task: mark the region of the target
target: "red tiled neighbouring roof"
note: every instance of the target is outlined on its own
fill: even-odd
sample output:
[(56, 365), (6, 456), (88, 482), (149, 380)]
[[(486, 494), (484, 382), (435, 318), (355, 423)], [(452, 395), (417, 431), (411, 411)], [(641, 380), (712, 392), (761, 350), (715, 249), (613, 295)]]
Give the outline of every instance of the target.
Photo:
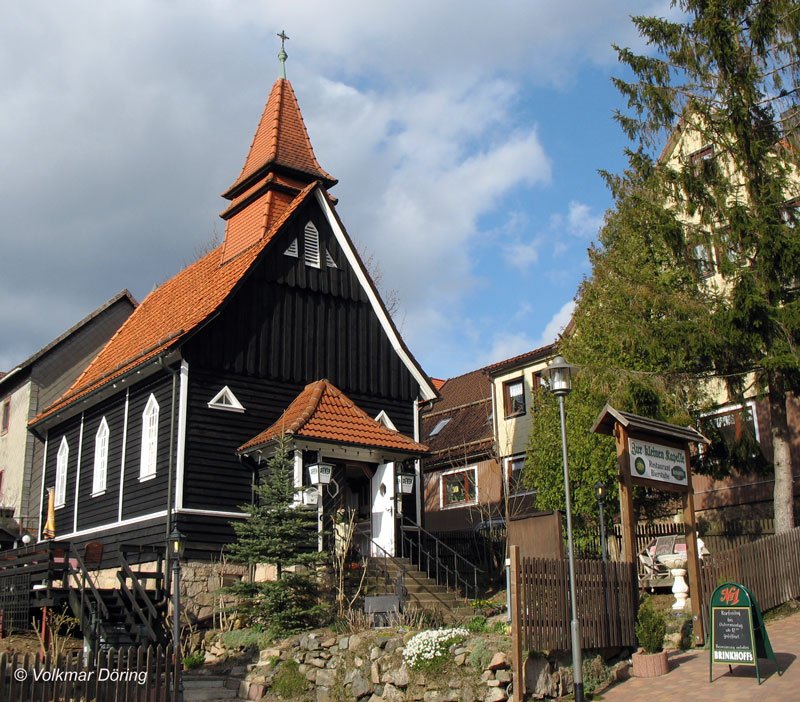
[(198, 327), (218, 309), (284, 223), (309, 197), (318, 184), (313, 182), (298, 194), (257, 245), (251, 246), (232, 259), (221, 264), (223, 244), (201, 258), (161, 285), (148, 295), (66, 393), (31, 422), (36, 423), (64, 408), (76, 400), (96, 390), (148, 360), (175, 346), (188, 334)]
[(380, 448), (416, 454), (427, 453), (427, 447), (396, 431), (390, 429), (368, 415), (351, 400), (327, 380), (319, 380), (307, 385), (276, 422), (240, 447), (237, 452), (244, 453), (251, 449), (267, 444), (281, 434), (285, 434), (301, 438), (373, 448)]
[(488, 374), (493, 374), (504, 369), (519, 365), (524, 364), (530, 361), (539, 360), (546, 357), (555, 351), (556, 347), (556, 343), (552, 343), (508, 359), (496, 363), (485, 367), (484, 369)]
[[(489, 450), (493, 443), (493, 427), (491, 419), (492, 408), (490, 379), (482, 368), (447, 380), (439, 390), (440, 398), (432, 403), (422, 415), (421, 428), (421, 437), (427, 441), (432, 455), (430, 460), (437, 461), (450, 457), (463, 459), (478, 452)], [(431, 431), (443, 420), (449, 420), (435, 436), (430, 436)]]
[(302, 172), (322, 181), (329, 187), (337, 181), (321, 168), (316, 158), (292, 87), (288, 80), (280, 78), (274, 84), (253, 139), (248, 155), (240, 175), (223, 196), (230, 198), (238, 196), (241, 187), (253, 176), (269, 165), (282, 166), (292, 170)]
[(446, 380), (437, 378), (430, 377), (432, 383), (433, 383), (434, 387), (437, 391), (441, 389), (444, 384), (445, 384)]

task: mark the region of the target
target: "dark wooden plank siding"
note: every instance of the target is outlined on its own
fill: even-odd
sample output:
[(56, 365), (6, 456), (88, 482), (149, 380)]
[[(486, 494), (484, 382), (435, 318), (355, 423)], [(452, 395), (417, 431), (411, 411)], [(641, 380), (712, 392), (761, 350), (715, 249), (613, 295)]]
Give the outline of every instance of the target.
[[(365, 395), (412, 401), (419, 393), (418, 384), (397, 355), (353, 269), (349, 266), (317, 204), (312, 202), (273, 245), (216, 319), (183, 348), (191, 367), (226, 371), (240, 376), (275, 380), (301, 385), (326, 377), (348, 395)], [(306, 266), (302, 258), (287, 257), (283, 252), (293, 238), (301, 240), (303, 227), (311, 219), (320, 233), (321, 269)], [(334, 269), (325, 264), (326, 249), (339, 266)]]
[[(165, 373), (131, 388), (129, 404), (129, 412), (123, 493), (123, 505), (122, 518), (127, 519), (167, 509), (168, 476), (170, 433), (170, 423), (172, 400), (172, 376)], [(142, 438), (142, 417), (147, 401), (153, 393), (159, 406), (157, 467), (155, 477), (144, 481), (140, 481), (141, 450)]]
[[(124, 395), (121, 399), (117, 399), (109, 405), (105, 403), (85, 413), (83, 447), (81, 462), (81, 477), (78, 513), (78, 531), (117, 521), (118, 515), (119, 495), (123, 442), (125, 409)], [(103, 416), (109, 427), (108, 462), (105, 493), (92, 497), (96, 436)]]
[[(77, 416), (65, 422), (58, 432), (50, 432), (48, 436), (48, 444), (45, 474), (45, 489), (55, 486), (57, 456), (63, 437), (66, 437), (69, 448), (69, 452), (67, 465), (66, 498), (64, 506), (56, 509), (56, 535), (73, 531), (75, 496), (75, 490), (77, 479), (77, 473), (81, 417)], [(45, 492), (42, 509), (42, 525), (47, 519), (47, 496)]]
[(205, 515), (179, 514), (178, 528), (186, 537), (185, 558), (212, 558), (218, 560), (223, 548), (235, 540), (235, 533), (231, 525), (232, 519), (224, 517)]
[[(189, 378), (188, 422), (191, 429), (187, 438), (184, 479), (183, 506), (187, 508), (230, 511), (238, 511), (239, 506), (251, 500), (252, 472), (248, 464), (239, 461), (234, 452), (238, 447), (276, 421), (304, 386), (300, 384), (281, 383), (263, 379), (242, 377), (231, 373), (210, 373), (190, 366)], [(384, 409), (400, 431), (413, 436), (413, 406), (410, 402), (354, 395), (350, 398), (372, 417), (376, 416)], [(209, 408), (208, 403), (226, 384), (245, 408), (244, 414)]]

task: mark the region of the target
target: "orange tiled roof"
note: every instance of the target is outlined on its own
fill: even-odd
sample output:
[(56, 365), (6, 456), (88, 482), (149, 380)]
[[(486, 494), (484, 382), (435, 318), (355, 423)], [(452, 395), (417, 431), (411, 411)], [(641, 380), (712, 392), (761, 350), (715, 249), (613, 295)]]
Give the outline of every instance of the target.
[(221, 259), (226, 243), (216, 248), (183, 270), (150, 293), (62, 397), (31, 422), (36, 423), (64, 408), (76, 400), (96, 390), (136, 367), (175, 346), (188, 334), (198, 327), (217, 310), (277, 232), (294, 212), (306, 201), (318, 184), (311, 183), (293, 199), (260, 240), (231, 259)]
[(375, 448), (388, 449), (417, 454), (428, 452), (427, 446), (416, 442), (402, 434), (388, 428), (368, 415), (351, 400), (327, 380), (318, 380), (307, 385), (276, 422), (240, 447), (237, 452), (244, 453), (251, 449), (267, 444), (281, 434), (315, 440)]
[(320, 166), (316, 158), (292, 87), (288, 80), (280, 78), (274, 84), (253, 139), (247, 159), (239, 176), (226, 192), (224, 196), (230, 199), (237, 197), (248, 180), (268, 166), (282, 166), (291, 170), (302, 172), (322, 181), (328, 188), (338, 182)]

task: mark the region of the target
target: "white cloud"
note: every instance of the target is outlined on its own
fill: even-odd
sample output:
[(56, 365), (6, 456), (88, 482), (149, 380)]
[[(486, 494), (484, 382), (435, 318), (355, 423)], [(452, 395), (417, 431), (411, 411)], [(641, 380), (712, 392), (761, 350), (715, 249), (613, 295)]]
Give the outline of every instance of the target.
[(528, 242), (515, 242), (508, 244), (503, 247), (503, 253), (506, 263), (511, 266), (525, 271), (539, 260), (539, 241), (530, 241)]
[[(420, 356), (457, 348), (465, 296), (480, 284), (478, 244), (491, 235), (483, 219), (511, 217), (499, 210), (511, 194), (545, 187), (553, 168), (537, 127), (519, 106), (534, 86), (569, 86), (585, 64), (611, 65), (610, 41), (630, 45), (636, 40), (627, 18), (632, 12), (645, 13), (665, 2), (577, 0), (569, 4), (496, 0), (489, 15), (483, 6), (458, 1), (389, 3), (339, 2), (268, 3), (263, 0), (102, 3), (72, 0), (67, 11), (58, 3), (4, 3), (0, 25), (0, 143), (5, 167), (0, 172), (3, 258), (7, 263), (0, 278), (0, 326), (4, 331), (0, 360), (28, 355), (125, 286), (140, 298), (184, 264), (198, 245), (225, 228), (215, 215), (225, 206), (219, 195), (238, 175), (265, 98), (278, 71), (276, 31), (288, 31), (289, 70), (319, 160), (341, 183), (333, 192), (341, 199), (339, 210), (351, 234), (383, 263), (386, 287), (398, 289), (404, 308), (408, 341)], [(519, 261), (533, 264), (535, 241), (520, 240)], [(572, 227), (588, 227), (594, 215), (577, 209)], [(34, 306), (36, 311), (21, 322), (16, 311)]]

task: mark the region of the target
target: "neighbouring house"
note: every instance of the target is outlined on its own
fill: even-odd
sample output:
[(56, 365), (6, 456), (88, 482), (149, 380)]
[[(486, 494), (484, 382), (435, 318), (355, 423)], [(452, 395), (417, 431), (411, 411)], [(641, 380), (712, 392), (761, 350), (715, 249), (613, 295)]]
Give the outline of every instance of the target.
[(424, 460), (424, 527), (435, 534), (477, 528), (504, 515), (502, 478), (495, 449), (490, 378), (482, 368), (445, 381), (439, 391), (440, 397), (424, 407), (421, 414), (421, 440), (427, 444), (430, 452)]
[[(217, 559), (234, 537), (231, 522), (245, 517), (240, 506), (251, 501), (253, 484), (279, 433), (287, 436), (294, 458), (298, 500), (314, 501), (309, 465), (331, 465), (332, 481), (323, 491), (323, 513), (349, 508), (357, 512), (360, 545), (374, 555), (395, 554), (401, 518), (420, 520), (420, 457), (427, 451), (418, 429), (417, 404), (437, 397), (436, 389), (404, 343), (338, 215), (329, 189), (338, 182), (322, 168), (315, 157), (291, 83), (282, 77), (274, 83), (242, 169), (223, 196), (229, 201), (221, 216), (226, 223), (225, 241), (150, 293), (114, 337), (63, 395), (47, 406), (30, 424), (45, 439), (44, 478), (36, 498), (36, 512), (44, 515), (48, 506), (47, 488), (54, 488), (56, 538), (82, 549), (91, 541), (104, 545), (100, 569), (111, 569), (120, 550), (147, 552), (161, 548), (173, 527), (185, 535), (189, 564)], [(410, 495), (397, 496), (401, 472), (414, 487)]]
[(17, 533), (37, 533), (39, 526), (39, 499), (44, 442), (36, 434), (28, 431), (27, 425), (30, 420), (64, 393), (134, 310), (137, 303), (127, 290), (123, 290), (69, 329), (8, 372), (0, 375), (0, 507), (6, 520), (13, 520)]
[(501, 464), (509, 495), (509, 513), (511, 517), (527, 514), (534, 509), (535, 493), (521, 481), (531, 435), (533, 412), (533, 396), (545, 388), (543, 373), (547, 365), (556, 354), (556, 344), (550, 344), (489, 366), (485, 369), (491, 381), (494, 409), (494, 429), (498, 460)]
[[(745, 389), (743, 397), (732, 397), (722, 381), (709, 381), (707, 388), (716, 405), (700, 418), (707, 431), (713, 431), (713, 440), (731, 445), (746, 437), (754, 444), (751, 457), (770, 465), (773, 461), (770, 410), (766, 388), (755, 382), (753, 374), (744, 383)], [(700, 517), (713, 521), (740, 518), (772, 517), (773, 512), (774, 473), (762, 473), (718, 479), (694, 474), (695, 507)], [(682, 212), (681, 216), (690, 246), (690, 253), (696, 264), (702, 285), (723, 296), (730, 288), (730, 270), (746, 265), (746, 256), (726, 241), (724, 234), (702, 222), (698, 213)], [(678, 121), (660, 156), (660, 161), (678, 172), (688, 168), (699, 169), (713, 165), (735, 183), (736, 169), (727, 156), (727, 151), (715, 144), (691, 115)], [(785, 137), (776, 147), (776, 156), (784, 158), (789, 170), (789, 188), (783, 203), (787, 223), (796, 223), (800, 197), (800, 174), (797, 168), (797, 109), (781, 115), (785, 125)], [(792, 394), (786, 403), (788, 425), (794, 428), (790, 446), (794, 486), (800, 483), (800, 403)], [(800, 515), (800, 491), (794, 489), (795, 513)]]

